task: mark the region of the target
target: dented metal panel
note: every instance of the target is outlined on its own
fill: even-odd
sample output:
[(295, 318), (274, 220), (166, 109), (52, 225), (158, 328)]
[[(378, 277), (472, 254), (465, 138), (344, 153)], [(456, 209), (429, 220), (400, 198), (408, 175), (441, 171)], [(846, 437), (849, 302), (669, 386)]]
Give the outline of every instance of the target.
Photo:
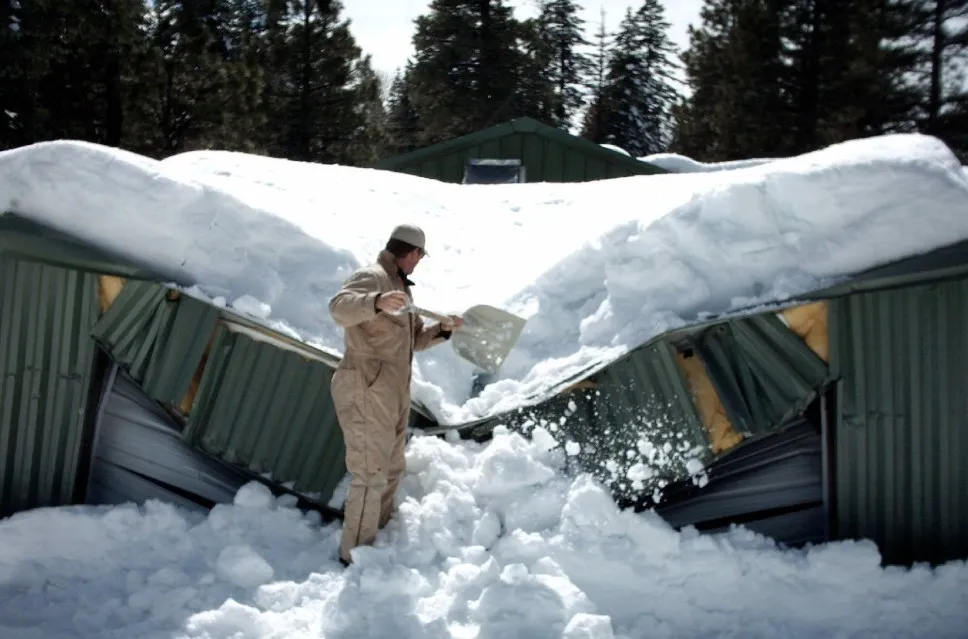
[(69, 504), (74, 501), (79, 482), (86, 481), (79, 475), (85, 448), (89, 441), (89, 407), (96, 346), (88, 336), (97, 319), (98, 307), (97, 279), (95, 275), (7, 257), (0, 257), (0, 471), (0, 516), (31, 508)]
[(155, 283), (129, 281), (95, 326), (93, 336), (122, 368), (144, 387), (152, 399), (169, 404), (177, 404), (184, 398), (214, 330), (220, 309), (185, 295), (181, 295)]
[(734, 428), (747, 435), (762, 435), (799, 416), (828, 384), (831, 378), (827, 365), (804, 341), (789, 329), (774, 314), (769, 314), (734, 320), (706, 329), (693, 343), (705, 366)]
[(219, 325), (192, 412), (183, 433), (188, 442), (230, 463), (240, 465), (254, 472), (270, 474), (273, 481), (284, 484), (294, 482), (293, 489), (325, 503), (346, 471), (344, 458), (345, 448), (329, 389), (333, 368), (320, 360), (291, 350), (279, 348), (271, 343)]
[(216, 503), (230, 503), (240, 487), (250, 480), (245, 474), (193, 448), (183, 440), (178, 425), (128, 377), (118, 373), (105, 396), (98, 425), (91, 482), (88, 488), (87, 501), (93, 504), (141, 503), (149, 499), (157, 499), (191, 509), (204, 511)]
[(677, 528), (690, 525), (707, 532), (725, 530), (729, 523), (740, 523), (748, 528), (768, 535), (782, 543), (794, 544), (823, 541), (825, 532), (823, 498), (822, 443), (820, 430), (802, 418), (798, 419), (766, 437), (758, 439), (721, 456), (706, 468), (708, 483), (701, 487), (682, 481), (668, 488), (656, 510), (671, 525)]

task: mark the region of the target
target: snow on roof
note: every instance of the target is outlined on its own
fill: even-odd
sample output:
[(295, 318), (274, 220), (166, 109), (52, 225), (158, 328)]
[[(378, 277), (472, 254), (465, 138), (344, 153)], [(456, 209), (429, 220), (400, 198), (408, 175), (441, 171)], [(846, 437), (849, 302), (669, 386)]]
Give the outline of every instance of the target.
[[(620, 153), (627, 156), (631, 157), (631, 154), (627, 151), (619, 146), (606, 143), (602, 143), (600, 146), (607, 149)], [(645, 159), (641, 161), (646, 161)]]
[(413, 396), (445, 424), (465, 423), (515, 409), (585, 369), (610, 361), (661, 333), (731, 309), (807, 293), (862, 270), (968, 238), (968, 179), (950, 150), (933, 137), (896, 135), (856, 141), (740, 171), (644, 176), (571, 184), (456, 185), (386, 171), (301, 163), (229, 152), (191, 152), (160, 161), (76, 141), (44, 143), (0, 153), (0, 206), (112, 252), (183, 272), (206, 296), (245, 301), (248, 308), (264, 305), (265, 320), (312, 344), (341, 352), (342, 334), (328, 315), (327, 302), (354, 268), (375, 258), (393, 225), (415, 222), (427, 231), (429, 256), (414, 275), (417, 303), (441, 312), (459, 312), (476, 303), (494, 304), (530, 318), (522, 338), (497, 379), (471, 400), (472, 368), (445, 345), (418, 355)]
[(686, 156), (672, 153), (660, 153), (636, 158), (640, 161), (652, 164), (668, 171), (679, 173), (713, 172), (735, 170), (754, 167), (776, 161), (772, 158), (760, 158), (709, 163), (700, 162)]
[(585, 476), (568, 478), (564, 453), (548, 431), (538, 431), (531, 442), (499, 427), (486, 447), (469, 441), (454, 445), (434, 437), (416, 437), (410, 443), (399, 512), (372, 546), (357, 549), (352, 566), (343, 570), (336, 561), (341, 524), (318, 525), (318, 516), (295, 510), (292, 496), (274, 498), (265, 486), (252, 482), (238, 491), (233, 504), (219, 504), (204, 518), (151, 499), (142, 506), (40, 508), (0, 520), (0, 636), (27, 639), (57, 637), (305, 638), (310, 637), (637, 639), (652, 637), (828, 637), (964, 637), (968, 565), (954, 561), (940, 568), (882, 568), (875, 543), (846, 541), (789, 551), (741, 526), (719, 535), (700, 536), (691, 526), (678, 533), (654, 513), (621, 512), (605, 489)]

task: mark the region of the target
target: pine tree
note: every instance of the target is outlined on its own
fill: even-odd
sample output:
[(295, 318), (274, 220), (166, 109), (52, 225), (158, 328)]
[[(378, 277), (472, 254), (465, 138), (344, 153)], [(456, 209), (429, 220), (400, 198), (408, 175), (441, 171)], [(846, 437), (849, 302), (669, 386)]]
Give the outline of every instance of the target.
[(245, 148), (244, 141), (249, 131), (240, 128), (239, 122), (246, 123), (254, 105), (241, 96), (250, 78), (237, 79), (238, 74), (244, 74), (244, 62), (228, 60), (229, 12), (224, 6), (205, 0), (156, 0), (144, 27), (148, 41), (136, 57), (137, 73), (143, 86), (132, 88), (134, 108), (138, 109), (145, 129), (132, 144), (135, 149), (161, 156), (197, 149), (215, 148), (235, 150)]
[(515, 95), (520, 86), (523, 57), (518, 47), (522, 33), (519, 23), (513, 19), (511, 9), (501, 0), (432, 0), (428, 14), (418, 17), (413, 42), (415, 50), (411, 97), (421, 116), (423, 127), (420, 144), (424, 145), (466, 134), (510, 119), (519, 113)]
[(906, 19), (908, 40), (907, 51), (918, 56), (916, 65), (921, 77), (918, 87), (920, 96), (919, 130), (937, 136), (951, 146), (963, 158), (968, 158), (968, 91), (966, 84), (968, 76), (968, 0), (894, 0), (894, 10)]
[(287, 153), (285, 128), (288, 111), (288, 96), (291, 92), (290, 72), (293, 49), (290, 45), (289, 33), (295, 18), (289, 9), (290, 0), (263, 0), (265, 25), (262, 34), (258, 59), (263, 78), (262, 89), (259, 96), (259, 111), (272, 126), (266, 126), (254, 134), (266, 154), (277, 157), (285, 157)]
[(229, 0), (225, 22), (222, 28), (225, 50), (224, 58), (229, 64), (230, 72), (226, 89), (227, 96), (231, 102), (231, 108), (226, 110), (225, 129), (237, 135), (226, 140), (233, 150), (248, 152), (266, 152), (267, 144), (263, 132), (267, 130), (268, 115), (263, 108), (262, 97), (267, 73), (264, 67), (267, 15), (264, 0)]
[(391, 140), (388, 125), (388, 115), (383, 100), (384, 89), (380, 80), (372, 68), (370, 55), (364, 55), (355, 63), (352, 75), (351, 86), (354, 94), (355, 118), (351, 123), (352, 127), (348, 147), (344, 156), (344, 162), (356, 166), (367, 166), (380, 159), (389, 151)]
[(600, 104), (602, 141), (623, 148), (636, 157), (665, 151), (668, 147), (672, 128), (671, 109), (678, 94), (674, 86), (671, 56), (675, 50), (666, 33), (669, 27), (663, 16), (663, 9), (658, 0), (645, 0), (636, 13), (628, 9), (616, 35), (614, 48), (610, 58), (603, 99)]
[(789, 91), (783, 36), (786, 0), (705, 0), (700, 13), (700, 27), (689, 27), (690, 46), (681, 56), (691, 94), (683, 104), (675, 108), (677, 143), (671, 150), (705, 161), (719, 161), (786, 154), (792, 146), (789, 140), (791, 135)]
[(589, 44), (584, 37), (584, 22), (578, 14), (583, 8), (572, 0), (543, 0), (538, 20), (538, 37), (542, 41), (548, 64), (543, 74), (550, 82), (553, 88), (552, 124), (562, 128), (570, 128), (574, 116), (584, 103), (582, 89), (591, 66), (590, 58), (579, 49)]
[(349, 23), (340, 17), (342, 5), (336, 1), (321, 3), (314, 0), (294, 0), (288, 43), (287, 82), (281, 97), (284, 101), (283, 137), (286, 158), (327, 163), (352, 163), (352, 148), (363, 126), (361, 112), (357, 109), (362, 53), (349, 31)]
[(587, 139), (597, 143), (604, 142), (602, 131), (602, 104), (605, 92), (605, 81), (611, 44), (611, 39), (605, 28), (605, 12), (603, 8), (600, 13), (599, 28), (595, 35), (595, 48), (589, 59), (590, 70), (587, 87), (590, 95), (590, 103), (584, 114), (581, 135)]
[(80, 0), (70, 3), (37, 0), (30, 2), (11, 1), (2, 4), (0, 12), (0, 96), (0, 148), (59, 138), (72, 138), (113, 145), (120, 143), (124, 117), (122, 101), (122, 81), (128, 69), (131, 52), (138, 36), (139, 0)]
[(692, 94), (683, 107), (677, 107), (678, 135), (675, 150), (703, 160), (722, 160), (762, 156), (781, 156), (809, 151), (843, 140), (889, 132), (914, 130), (920, 100), (914, 79), (920, 54), (909, 43), (919, 18), (900, 2), (877, 0), (706, 0), (700, 29), (692, 29), (690, 49), (683, 55)]
[(548, 72), (553, 54), (546, 31), (546, 25), (539, 17), (523, 21), (520, 25), (521, 62), (519, 64), (519, 79), (514, 100), (515, 116), (527, 116), (548, 124), (555, 122), (554, 108), (557, 101), (554, 80)]
[(420, 131), (420, 119), (410, 95), (411, 90), (410, 86), (413, 66), (412, 61), (408, 60), (403, 70), (395, 76), (391, 84), (387, 107), (387, 126), (389, 138), (389, 153), (397, 155), (409, 152), (417, 148), (417, 142)]

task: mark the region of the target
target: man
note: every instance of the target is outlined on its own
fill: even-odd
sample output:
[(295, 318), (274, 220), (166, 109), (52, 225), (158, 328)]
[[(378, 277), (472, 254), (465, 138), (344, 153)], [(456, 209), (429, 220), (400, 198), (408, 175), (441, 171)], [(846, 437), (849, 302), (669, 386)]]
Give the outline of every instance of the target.
[(410, 407), (411, 367), (414, 353), (445, 342), (463, 323), (462, 317), (450, 316), (448, 322), (426, 326), (420, 316), (404, 310), (412, 300), (410, 289), (414, 284), (408, 277), (426, 254), (424, 232), (413, 224), (395, 227), (376, 263), (355, 271), (329, 303), (330, 314), (345, 332), (345, 354), (332, 379), (331, 388), (335, 409), (346, 443), (346, 466), (352, 477), (344, 508), (344, 526), (339, 555), (342, 564), (349, 565), (353, 547), (372, 544), (378, 531), (386, 525), (393, 513), (394, 499), (405, 465), (404, 451)]

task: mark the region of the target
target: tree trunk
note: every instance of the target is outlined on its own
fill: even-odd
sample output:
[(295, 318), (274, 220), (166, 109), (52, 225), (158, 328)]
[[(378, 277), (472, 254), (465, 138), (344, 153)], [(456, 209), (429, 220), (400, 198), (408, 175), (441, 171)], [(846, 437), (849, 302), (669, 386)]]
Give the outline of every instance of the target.
[(933, 18), (933, 37), (931, 59), (931, 75), (928, 113), (927, 132), (931, 134), (937, 131), (939, 115), (941, 110), (942, 92), (942, 72), (944, 45), (944, 30), (945, 0), (936, 0)]

